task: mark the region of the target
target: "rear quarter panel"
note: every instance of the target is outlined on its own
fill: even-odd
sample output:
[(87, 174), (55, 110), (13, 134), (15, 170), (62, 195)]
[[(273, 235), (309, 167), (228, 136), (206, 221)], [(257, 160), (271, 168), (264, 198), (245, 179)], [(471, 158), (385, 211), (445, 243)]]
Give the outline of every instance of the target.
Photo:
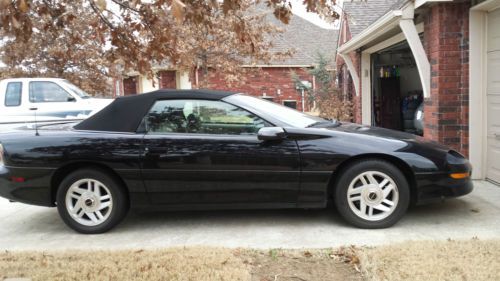
[(143, 135), (139, 134), (108, 133), (102, 132), (56, 131), (48, 131), (40, 130), (40, 135), (36, 137), (34, 131), (13, 132), (0, 135), (0, 141), (3, 145), (5, 150), (6, 166), (12, 168), (21, 168), (27, 171), (48, 170), (55, 171), (65, 166), (78, 163), (95, 164), (103, 165), (115, 171), (125, 182), (130, 192), (144, 192), (140, 171), (140, 149)]

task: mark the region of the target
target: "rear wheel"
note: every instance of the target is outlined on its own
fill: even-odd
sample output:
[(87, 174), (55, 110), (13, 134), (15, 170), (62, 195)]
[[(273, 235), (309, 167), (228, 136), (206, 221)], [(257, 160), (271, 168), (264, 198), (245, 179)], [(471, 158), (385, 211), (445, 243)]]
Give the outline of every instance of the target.
[(410, 192), (408, 182), (400, 170), (395, 166), (388, 162), (380, 160), (364, 160), (353, 163), (345, 169), (337, 182), (334, 197), (335, 204), (342, 217), (348, 222), (360, 228), (384, 228), (389, 227), (399, 221), (406, 211), (409, 205), (410, 199)]
[(123, 189), (117, 181), (104, 172), (96, 169), (81, 169), (72, 173), (63, 180), (59, 187), (57, 194), (57, 206), (60, 216), (67, 225), (78, 232), (88, 234), (94, 234), (106, 232), (121, 222), (128, 210), (128, 199)]

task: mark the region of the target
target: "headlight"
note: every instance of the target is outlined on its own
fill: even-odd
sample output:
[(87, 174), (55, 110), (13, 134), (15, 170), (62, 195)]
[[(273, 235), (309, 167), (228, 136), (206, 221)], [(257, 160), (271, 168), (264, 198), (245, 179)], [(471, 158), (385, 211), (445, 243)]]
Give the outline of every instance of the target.
[(0, 166), (3, 166), (4, 164), (4, 159), (3, 161), (4, 157), (4, 150), (2, 144), (0, 144)]

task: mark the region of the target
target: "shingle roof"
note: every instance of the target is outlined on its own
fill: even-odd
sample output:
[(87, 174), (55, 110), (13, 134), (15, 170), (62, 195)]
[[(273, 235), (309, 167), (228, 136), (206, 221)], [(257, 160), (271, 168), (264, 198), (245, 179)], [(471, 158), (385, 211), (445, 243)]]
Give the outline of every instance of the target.
[(399, 8), (399, 7), (403, 1), (401, 0), (373, 0), (361, 1), (344, 1), (343, 7), (344, 15), (348, 18), (349, 29), (352, 37), (354, 37), (360, 33), (369, 26), (391, 10)]
[(319, 52), (330, 60), (333, 67), (337, 45), (338, 35), (338, 30), (322, 28), (294, 14), (289, 23), (285, 25), (280, 21), (270, 12), (266, 14), (266, 20), (284, 30), (284, 32), (276, 35), (275, 38), (272, 38), (273, 46), (272, 51), (277, 52), (284, 52), (291, 49), (294, 51), (292, 57), (286, 59), (282, 61), (274, 61), (270, 65), (293, 65), (308, 66), (317, 64), (317, 57)]

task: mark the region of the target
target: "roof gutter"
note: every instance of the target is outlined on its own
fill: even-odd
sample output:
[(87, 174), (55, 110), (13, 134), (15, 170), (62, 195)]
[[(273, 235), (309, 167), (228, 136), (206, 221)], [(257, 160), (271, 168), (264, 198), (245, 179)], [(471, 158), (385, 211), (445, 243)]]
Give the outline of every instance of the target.
[(383, 16), (371, 25), (366, 29), (343, 45), (338, 49), (338, 53), (344, 55), (348, 53), (356, 50), (384, 34), (384, 33), (398, 25), (401, 18), (404, 12), (400, 10), (390, 11), (390, 12)]
[[(424, 98), (430, 97), (430, 64), (426, 53), (419, 36), (419, 33), (414, 21), (415, 9), (415, 4), (412, 2), (408, 2), (399, 10), (394, 10), (389, 12), (375, 22), (362, 32), (343, 45), (338, 49), (338, 53), (345, 61), (355, 85), (356, 95), (360, 96), (360, 80), (358, 72), (355, 68), (349, 53), (356, 51), (367, 45), (383, 35), (392, 29), (399, 27), (408, 43), (415, 59), (423, 88)], [(366, 49), (364, 53), (368, 52)]]
[(340, 57), (344, 60), (351, 75), (353, 82), (355, 90), (356, 96), (360, 96), (360, 78), (352, 60), (348, 54), (359, 49), (385, 33), (389, 29), (393, 28), (399, 24), (399, 21), (403, 14), (401, 10), (396, 10), (389, 12), (383, 16), (359, 34), (338, 48), (337, 52)]

